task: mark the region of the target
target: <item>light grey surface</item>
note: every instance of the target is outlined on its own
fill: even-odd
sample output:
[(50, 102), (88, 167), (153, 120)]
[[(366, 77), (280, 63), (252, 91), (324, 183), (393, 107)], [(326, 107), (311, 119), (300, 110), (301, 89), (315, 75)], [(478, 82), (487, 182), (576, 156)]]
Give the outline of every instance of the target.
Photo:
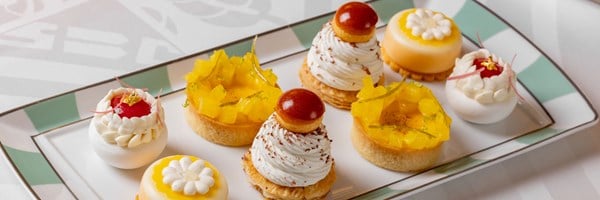
[[(0, 97), (0, 112), (49, 96), (103, 80), (157, 63), (277, 27), (335, 9), (343, 1), (265, 1), (241, 0), (231, 7), (232, 1), (205, 1), (202, 8), (211, 6), (220, 12), (198, 13), (188, 10), (192, 5), (177, 5), (177, 1), (150, 0), (124, 1), (78, 0), (62, 2), (50, 0), (30, 1), (0, 1)], [(600, 124), (543, 147), (413, 195), (411, 199), (600, 199)], [(482, 1), (535, 43), (571, 77), (596, 108), (600, 107), (600, 92), (597, 85), (600, 64), (598, 60), (600, 41), (600, 5), (588, 0), (516, 0), (494, 1)], [(8, 168), (3, 157), (0, 168), (0, 199), (21, 199), (29, 196)], [(227, 23), (225, 27), (208, 28), (218, 23)], [(235, 21), (245, 16), (244, 21)]]
[(249, 0), (225, 1), (209, 0), (203, 1), (183, 0), (73, 0), (64, 2), (54, 0), (0, 1), (0, 86), (0, 113), (27, 103), (81, 87), (176, 58), (191, 54), (318, 15), (334, 10), (345, 1), (339, 0), (317, 1), (285, 1)]

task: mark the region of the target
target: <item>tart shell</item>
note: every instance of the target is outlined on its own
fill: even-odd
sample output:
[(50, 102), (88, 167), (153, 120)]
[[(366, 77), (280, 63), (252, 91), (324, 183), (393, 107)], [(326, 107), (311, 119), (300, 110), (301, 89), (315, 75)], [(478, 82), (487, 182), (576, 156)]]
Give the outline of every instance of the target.
[(196, 108), (190, 104), (185, 109), (185, 117), (187, 122), (194, 131), (208, 141), (218, 144), (228, 146), (243, 146), (251, 144), (259, 129), (260, 129), (261, 123), (235, 124), (225, 124), (196, 112)]
[(380, 167), (394, 171), (407, 172), (421, 171), (434, 165), (441, 154), (442, 144), (429, 148), (420, 150), (406, 149), (393, 149), (382, 146), (373, 141), (366, 136), (365, 131), (362, 124), (355, 118), (351, 132), (351, 140), (354, 147), (361, 156), (368, 161)]

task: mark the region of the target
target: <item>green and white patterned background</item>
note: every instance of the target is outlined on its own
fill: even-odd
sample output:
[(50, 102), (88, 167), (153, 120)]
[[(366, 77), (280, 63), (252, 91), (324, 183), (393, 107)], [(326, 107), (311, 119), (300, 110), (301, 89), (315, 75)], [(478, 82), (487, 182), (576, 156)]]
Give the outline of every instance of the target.
[[(243, 1), (239, 2), (195, 1), (70, 1), (61, 3), (41, 1), (4, 2), (5, 13), (0, 14), (0, 48), (3, 52), (0, 56), (0, 84), (12, 87), (0, 87), (0, 109), (8, 110), (13, 107), (107, 79), (125, 73), (251, 35), (333, 10), (339, 5), (342, 1), (304, 1), (292, 3), (283, 3), (275, 1)], [(449, 175), (485, 162), (509, 151), (525, 147), (595, 118), (577, 91), (551, 62), (534, 49), (528, 48), (526, 41), (513, 40), (520, 37), (505, 24), (471, 1), (456, 1), (454, 7), (432, 2), (426, 6), (440, 9), (453, 16), (461, 27), (477, 27), (477, 30), (466, 28), (462, 30), (471, 38), (478, 31), (486, 47), (491, 48), (512, 45), (520, 49), (528, 49), (519, 54), (519, 61), (514, 66), (525, 66), (515, 69), (522, 81), (546, 107), (557, 108), (548, 110), (558, 123), (541, 131), (505, 144), (502, 151), (488, 151), (465, 158), (451, 165), (441, 167), (431, 172)], [(62, 124), (90, 116), (84, 108), (95, 103), (82, 101), (77, 97), (95, 95), (92, 90), (104, 91), (117, 85), (114, 81), (99, 87), (68, 94), (0, 116), (0, 135), (6, 153), (15, 158), (14, 163), (37, 192), (49, 195), (43, 198), (60, 199), (71, 195), (57, 183), (61, 182), (40, 154), (33, 144), (23, 144), (24, 139)], [(166, 65), (123, 79), (133, 85), (140, 84), (155, 92), (162, 88), (165, 93), (183, 86), (179, 77), (190, 69)], [(267, 40), (271, 37), (292, 37), (298, 45), (279, 44), (291, 48), (271, 53), (273, 49), (256, 49), (263, 61), (306, 48), (323, 19), (309, 23), (298, 24), (260, 39)], [(28, 197), (4, 162), (0, 167), (0, 175), (5, 178), (0, 179), (0, 197), (15, 199)], [(413, 6), (413, 1), (380, 0), (373, 3), (384, 21), (399, 8)], [(410, 185), (397, 184), (381, 190), (381, 197), (412, 189)], [(248, 41), (228, 47), (229, 52), (244, 52), (250, 46)], [(214, 39), (205, 39), (224, 32), (237, 32)], [(91, 8), (101, 11), (90, 15), (85, 13)], [(504, 57), (510, 57), (513, 52), (497, 52)], [(61, 113), (61, 117), (48, 117), (48, 113)], [(541, 82), (539, 76), (553, 81)], [(433, 188), (434, 192), (440, 193), (444, 189)], [(157, 80), (148, 86), (148, 79)], [(574, 117), (568, 113), (581, 113)], [(570, 102), (581, 102), (575, 106)], [(570, 105), (565, 108), (557, 105)], [(423, 2), (414, 2), (419, 6)]]

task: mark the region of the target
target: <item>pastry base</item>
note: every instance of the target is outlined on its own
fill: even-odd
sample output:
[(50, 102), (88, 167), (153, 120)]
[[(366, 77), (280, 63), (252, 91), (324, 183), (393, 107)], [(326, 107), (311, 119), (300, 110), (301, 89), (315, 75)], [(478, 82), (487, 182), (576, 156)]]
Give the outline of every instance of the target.
[(295, 120), (288, 118), (286, 120), (276, 112), (275, 111), (275, 115), (277, 122), (282, 125), (281, 126), (290, 131), (297, 133), (309, 133), (313, 131), (318, 128), (321, 124), (322, 122), (323, 116), (319, 117), (318, 119), (312, 120), (313, 121), (308, 123), (302, 122), (297, 121), (299, 120)]
[(303, 200), (324, 199), (325, 197), (332, 187), (335, 181), (336, 177), (333, 165), (329, 173), (326, 177), (315, 184), (303, 187), (289, 187), (281, 186), (271, 182), (259, 173), (253, 165), (250, 152), (248, 150), (242, 158), (242, 165), (244, 172), (248, 175), (250, 183), (267, 199), (276, 199), (299, 200)]
[(211, 142), (222, 145), (231, 146), (242, 146), (251, 144), (259, 129), (262, 123), (244, 124), (240, 125), (230, 124), (225, 124), (196, 112), (196, 108), (190, 104), (184, 109), (186, 120), (190, 127), (199, 135)]
[(435, 164), (441, 152), (441, 144), (429, 149), (417, 150), (413, 150), (405, 149), (401, 150), (386, 148), (372, 141), (366, 136), (362, 125), (355, 119), (354, 120), (353, 127), (351, 131), (351, 140), (354, 147), (361, 156), (368, 161), (380, 167), (394, 171), (407, 172), (421, 171), (427, 169)]
[(375, 29), (369, 33), (364, 35), (360, 35), (352, 34), (346, 31), (342, 28), (341, 29), (334, 18), (332, 21), (331, 19), (332, 28), (336, 36), (338, 37), (344, 41), (352, 43), (356, 43), (365, 42), (369, 41), (374, 35), (375, 31)]
[(400, 74), (405, 77), (420, 81), (443, 81), (452, 73), (453, 69), (452, 67), (448, 70), (443, 72), (437, 73), (428, 74), (416, 72), (408, 70), (397, 64), (393, 62), (389, 56), (386, 52), (385, 48), (381, 47), (381, 59), (394, 71)]
[[(308, 65), (305, 59), (299, 73), (300, 79), (302, 84), (305, 88), (310, 90), (317, 94), (321, 99), (333, 106), (341, 109), (350, 110), (352, 103), (357, 100), (356, 94), (357, 96), (358, 91), (346, 91), (337, 89), (329, 86), (321, 82), (313, 76), (308, 67)], [(384, 76), (382, 75), (377, 85), (381, 85), (384, 84)]]

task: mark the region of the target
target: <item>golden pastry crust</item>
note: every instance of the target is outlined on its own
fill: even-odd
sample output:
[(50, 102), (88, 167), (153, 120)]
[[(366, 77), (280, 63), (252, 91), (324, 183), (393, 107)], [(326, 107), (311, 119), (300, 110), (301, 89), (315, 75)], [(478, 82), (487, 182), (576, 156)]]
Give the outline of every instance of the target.
[(353, 127), (351, 131), (351, 140), (354, 147), (361, 156), (370, 162), (380, 167), (391, 170), (405, 172), (420, 171), (428, 168), (434, 165), (441, 153), (441, 144), (429, 149), (417, 150), (404, 149), (402, 150), (392, 149), (384, 147), (374, 142), (367, 137), (364, 132), (365, 131), (363, 127), (357, 119), (354, 119)]
[(303, 187), (291, 187), (281, 186), (271, 182), (259, 173), (253, 165), (250, 152), (248, 150), (242, 158), (242, 165), (244, 172), (248, 175), (250, 183), (267, 199), (275, 199), (298, 200), (303, 200), (324, 199), (327, 194), (331, 189), (335, 181), (336, 177), (333, 164), (329, 173), (326, 177), (315, 184)]
[(321, 124), (322, 122), (323, 116), (322, 116), (317, 119), (311, 121), (313, 122), (305, 123), (299, 123), (289, 119), (285, 120), (278, 114), (275, 115), (277, 122), (282, 125), (281, 126), (290, 131), (297, 133), (309, 133), (313, 131), (318, 128)]
[(214, 143), (229, 146), (243, 146), (251, 144), (259, 129), (260, 129), (261, 123), (244, 124), (239, 125), (233, 124), (225, 124), (205, 116), (196, 112), (196, 108), (190, 104), (185, 109), (185, 113), (186, 121), (195, 132), (207, 140)]
[(454, 68), (450, 68), (449, 70), (443, 72), (437, 73), (428, 74), (415, 72), (408, 70), (395, 63), (391, 60), (384, 47), (381, 47), (381, 58), (393, 71), (397, 72), (403, 76), (410, 78), (414, 80), (423, 81), (443, 81), (452, 73), (453, 69)]
[[(357, 100), (356, 94), (357, 96), (358, 91), (346, 91), (337, 89), (329, 86), (323, 83), (314, 77), (310, 71), (307, 63), (305, 59), (299, 73), (300, 79), (302, 84), (305, 88), (310, 90), (317, 94), (323, 100), (333, 106), (341, 109), (350, 110), (352, 103)], [(384, 76), (382, 75), (377, 85), (384, 84)]]
[(368, 41), (374, 36), (375, 30), (371, 31), (369, 34), (361, 35), (352, 34), (340, 28), (336, 21), (337, 20), (331, 20), (332, 28), (336, 36), (343, 40), (343, 41), (348, 42), (355, 43), (366, 42)]

